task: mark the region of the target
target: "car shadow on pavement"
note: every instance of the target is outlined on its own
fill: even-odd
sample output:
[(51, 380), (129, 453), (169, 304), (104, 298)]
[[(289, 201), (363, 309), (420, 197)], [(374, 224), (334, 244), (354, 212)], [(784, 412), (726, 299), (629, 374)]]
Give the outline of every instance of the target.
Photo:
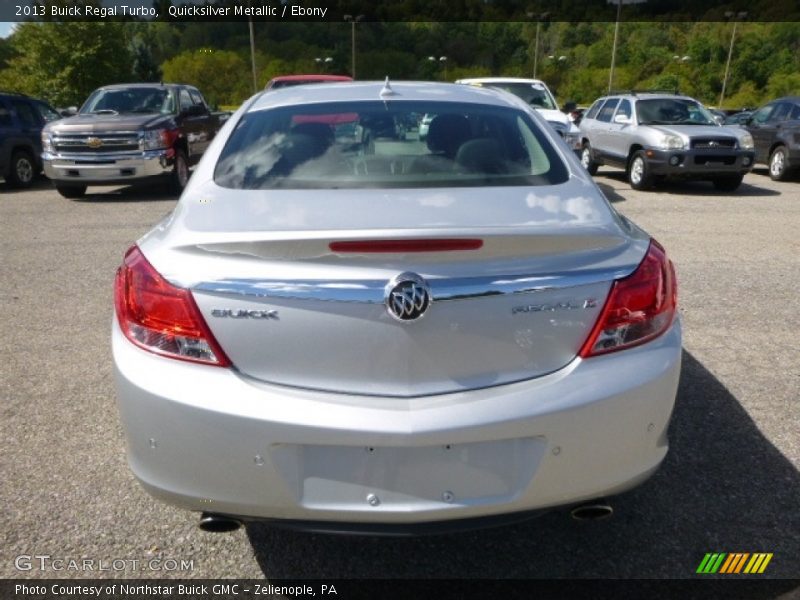
[[(710, 578), (694, 574), (706, 552), (775, 553), (763, 578), (800, 578), (800, 476), (796, 468), (762, 434), (734, 396), (690, 354), (684, 351), (680, 388), (670, 430), (671, 450), (659, 471), (643, 485), (627, 493), (609, 499), (616, 512), (612, 518), (599, 521), (572, 522), (566, 509), (557, 509), (521, 524), (470, 532), (408, 538), (324, 535), (282, 530), (263, 523), (249, 523), (245, 528), (260, 567), (267, 579), (296, 578), (521, 578)], [(795, 588), (797, 582), (774, 580), (752, 597), (774, 598)], [(731, 575), (743, 579), (755, 576)]]
[(164, 185), (140, 185), (138, 186), (128, 186), (113, 188), (108, 187), (96, 188), (90, 187), (87, 191), (86, 195), (80, 198), (64, 201), (84, 203), (117, 203), (147, 201), (177, 201), (178, 196), (170, 192)]
[[(763, 187), (749, 180), (744, 181), (735, 191), (721, 191), (716, 189), (710, 181), (668, 180), (659, 183), (643, 193), (677, 195), (737, 197), (760, 196), (780, 196), (781, 192)], [(605, 171), (597, 175), (595, 180), (611, 202), (616, 202), (609, 194), (609, 190), (615, 195), (624, 200), (616, 191), (616, 186), (605, 184), (598, 177), (606, 178), (620, 182), (629, 187), (626, 175), (623, 171)]]
[[(753, 167), (752, 173), (769, 179), (769, 171), (768, 167), (764, 166), (762, 167)], [(786, 181), (793, 181), (797, 182), (800, 181), (800, 170), (796, 170), (792, 173), (789, 173)]]
[(53, 187), (49, 179), (42, 176), (35, 178), (29, 187), (25, 188), (16, 187), (1, 178), (0, 189), (2, 192), (15, 193), (23, 193), (29, 191), (42, 191)]
[(626, 201), (626, 198), (618, 193), (614, 187), (608, 184), (598, 180), (595, 180), (595, 182), (609, 201), (609, 202), (614, 203), (622, 202)]

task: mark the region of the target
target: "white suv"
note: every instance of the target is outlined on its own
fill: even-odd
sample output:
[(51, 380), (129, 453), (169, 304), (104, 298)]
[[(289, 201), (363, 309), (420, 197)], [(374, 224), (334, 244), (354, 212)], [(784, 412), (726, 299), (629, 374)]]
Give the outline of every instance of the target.
[(501, 77), (488, 77), (484, 78), (475, 78), (459, 79), (454, 83), (471, 85), (479, 87), (493, 87), (509, 92), (521, 98), (544, 117), (575, 153), (580, 156), (581, 147), (580, 132), (568, 115), (561, 111), (552, 93), (543, 81), (536, 79)]

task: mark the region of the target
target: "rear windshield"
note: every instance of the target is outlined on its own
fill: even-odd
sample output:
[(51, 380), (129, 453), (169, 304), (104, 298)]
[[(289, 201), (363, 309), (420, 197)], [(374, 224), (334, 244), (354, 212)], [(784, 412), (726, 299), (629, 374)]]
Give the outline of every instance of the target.
[[(392, 188), (550, 185), (565, 182), (568, 176), (566, 167), (548, 138), (525, 112), (517, 109), (445, 102), (370, 102), (332, 103), (284, 107), (247, 113), (237, 125), (222, 152), (215, 170), (215, 180), (220, 186), (239, 189), (312, 188)], [(426, 124), (420, 128), (424, 116)]]

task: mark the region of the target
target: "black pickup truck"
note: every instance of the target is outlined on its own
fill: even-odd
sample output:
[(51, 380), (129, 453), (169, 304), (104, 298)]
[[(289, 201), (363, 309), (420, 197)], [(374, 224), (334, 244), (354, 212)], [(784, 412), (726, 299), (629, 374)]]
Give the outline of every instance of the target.
[(192, 86), (173, 84), (117, 84), (100, 88), (91, 94), (76, 115), (50, 123), (42, 131), (42, 160), (46, 176), (52, 180), (60, 194), (68, 198), (81, 198), (89, 185), (149, 183), (160, 180), (168, 182), (173, 192), (180, 193), (188, 180), (191, 167), (196, 164), (220, 128), (225, 115), (213, 113), (200, 92)]

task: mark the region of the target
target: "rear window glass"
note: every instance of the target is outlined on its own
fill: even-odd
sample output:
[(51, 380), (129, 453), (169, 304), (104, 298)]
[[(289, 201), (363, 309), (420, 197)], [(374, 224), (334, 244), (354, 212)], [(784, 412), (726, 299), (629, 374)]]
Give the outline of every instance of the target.
[(547, 137), (523, 110), (481, 105), (438, 102), (371, 102), (331, 103), (284, 107), (247, 113), (237, 125), (222, 152), (215, 169), (215, 181), (223, 187), (243, 189), (344, 188), (394, 188), (550, 185), (566, 181), (568, 174), (565, 164)]

